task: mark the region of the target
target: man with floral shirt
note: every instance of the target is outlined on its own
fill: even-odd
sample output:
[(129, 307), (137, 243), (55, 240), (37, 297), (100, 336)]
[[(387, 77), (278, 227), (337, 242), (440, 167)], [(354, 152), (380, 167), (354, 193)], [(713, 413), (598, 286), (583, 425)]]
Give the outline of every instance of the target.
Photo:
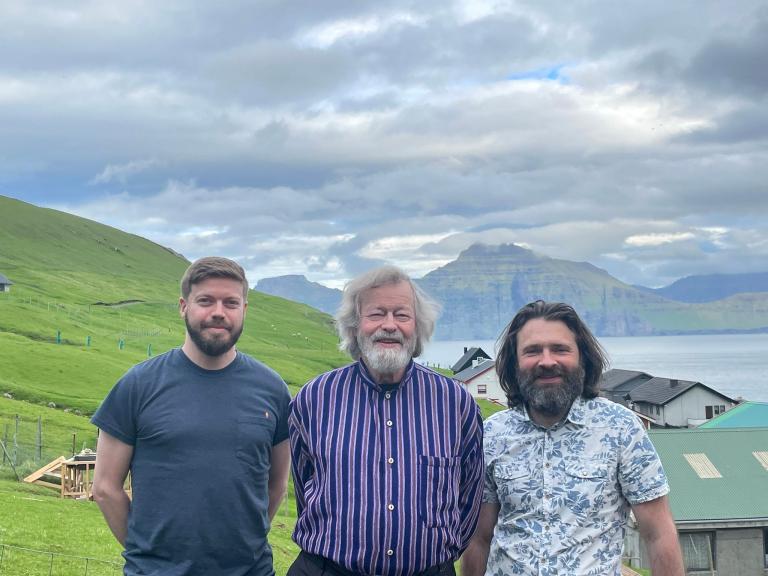
[(487, 419), (484, 430), (485, 486), (478, 528), (463, 558), (462, 576), (500, 576), (510, 574), (546, 576), (565, 575), (620, 576), (624, 528), (631, 508), (645, 544), (654, 576), (683, 576), (684, 570), (676, 530), (667, 501), (668, 485), (661, 463), (640, 422), (628, 409), (598, 396), (598, 383), (606, 360), (602, 348), (570, 305), (537, 301), (522, 307), (504, 333), (495, 365), (510, 408)]

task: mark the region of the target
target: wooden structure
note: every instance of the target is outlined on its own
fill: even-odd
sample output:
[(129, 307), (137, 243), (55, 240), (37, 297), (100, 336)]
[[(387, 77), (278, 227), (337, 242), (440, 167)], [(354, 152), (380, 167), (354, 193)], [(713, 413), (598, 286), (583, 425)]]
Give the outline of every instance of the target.
[[(68, 459), (62, 456), (57, 458), (48, 464), (24, 478), (24, 482), (37, 484), (59, 490), (62, 498), (85, 499), (92, 499), (93, 472), (95, 467), (96, 459), (95, 453), (89, 452), (82, 453)], [(126, 491), (130, 495), (130, 476), (126, 482)]]

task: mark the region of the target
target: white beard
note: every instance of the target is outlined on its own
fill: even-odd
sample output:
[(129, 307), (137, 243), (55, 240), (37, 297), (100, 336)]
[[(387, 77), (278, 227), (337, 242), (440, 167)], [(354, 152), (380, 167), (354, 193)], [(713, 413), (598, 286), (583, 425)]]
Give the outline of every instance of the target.
[[(380, 330), (370, 336), (364, 336), (358, 333), (358, 341), (364, 361), (371, 371), (384, 375), (393, 375), (406, 367), (411, 360), (415, 347), (415, 338), (406, 339), (399, 331), (391, 333)], [(384, 348), (376, 345), (376, 340), (381, 338), (392, 339), (400, 339), (402, 346), (395, 348)]]

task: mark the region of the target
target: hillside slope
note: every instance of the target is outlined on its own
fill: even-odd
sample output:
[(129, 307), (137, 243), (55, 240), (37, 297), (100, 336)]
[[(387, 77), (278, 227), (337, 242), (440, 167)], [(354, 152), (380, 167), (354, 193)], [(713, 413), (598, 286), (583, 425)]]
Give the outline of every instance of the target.
[[(185, 327), (178, 313), (179, 280), (189, 263), (183, 257), (150, 241), (89, 220), (0, 196), (0, 271), (14, 283), (9, 293), (0, 293), (0, 393), (7, 392), (18, 398), (93, 411), (117, 378), (132, 364), (182, 344)], [(312, 376), (348, 361), (338, 350), (330, 317), (305, 305), (251, 291), (245, 329), (238, 347), (275, 368), (294, 390)]]

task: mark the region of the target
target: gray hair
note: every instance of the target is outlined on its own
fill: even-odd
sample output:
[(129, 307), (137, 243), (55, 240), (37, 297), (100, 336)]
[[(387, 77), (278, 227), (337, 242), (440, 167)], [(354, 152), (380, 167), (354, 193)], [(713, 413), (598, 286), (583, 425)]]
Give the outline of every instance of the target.
[(440, 308), (439, 304), (430, 298), (422, 289), (418, 287), (402, 269), (392, 265), (385, 265), (367, 272), (350, 281), (345, 285), (340, 306), (335, 316), (337, 330), (341, 340), (339, 349), (348, 353), (356, 360), (360, 359), (362, 353), (357, 338), (360, 321), (360, 299), (367, 292), (378, 287), (405, 282), (409, 284), (413, 292), (414, 300), (414, 310), (416, 330), (416, 343), (413, 356), (418, 357), (432, 336)]

